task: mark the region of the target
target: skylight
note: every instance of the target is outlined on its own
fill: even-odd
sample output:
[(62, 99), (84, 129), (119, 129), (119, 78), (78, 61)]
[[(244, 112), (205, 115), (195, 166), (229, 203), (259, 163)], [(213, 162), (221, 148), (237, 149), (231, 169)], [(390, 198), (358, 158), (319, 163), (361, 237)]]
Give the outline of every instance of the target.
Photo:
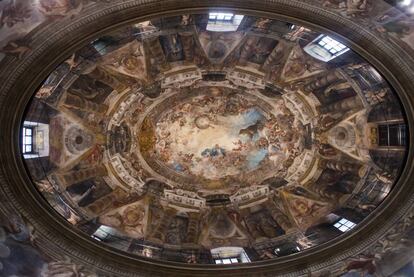
[(230, 13), (222, 13), (218, 12), (216, 13), (209, 13), (209, 21), (232, 21), (234, 14)]
[(244, 249), (240, 247), (218, 247), (220, 248), (211, 249), (211, 253), (214, 260), (215, 264), (228, 264), (245, 263), (249, 263), (250, 259)]
[(341, 43), (335, 40), (328, 36), (324, 36), (318, 43), (319, 45), (323, 47), (327, 50), (333, 55), (335, 55), (340, 52), (346, 49), (347, 49), (347, 47)]
[(321, 35), (309, 44), (304, 48), (305, 52), (317, 59), (327, 62), (343, 54), (350, 49), (340, 42), (326, 35)]
[(239, 262), (238, 258), (227, 258), (223, 259), (215, 259), (215, 263), (218, 264), (232, 264), (239, 263)]
[(95, 232), (92, 236), (95, 239), (99, 241), (103, 241), (104, 240), (109, 236), (110, 236), (113, 231), (112, 228), (104, 225), (101, 225)]
[(209, 12), (209, 17), (208, 24), (206, 29), (209, 31), (224, 32), (232, 31), (236, 31), (242, 20), (244, 16), (242, 15), (236, 15), (232, 13), (226, 12), (211, 12), (210, 14)]
[(33, 153), (34, 149), (33, 144), (33, 137), (34, 129), (35, 128), (26, 126), (22, 128), (24, 129), (23, 130), (22, 134), (23, 138), (23, 145), (22, 152), (25, 154), (29, 153)]
[(342, 232), (346, 232), (350, 230), (356, 226), (356, 224), (344, 218), (343, 218), (338, 221), (338, 222), (333, 225)]

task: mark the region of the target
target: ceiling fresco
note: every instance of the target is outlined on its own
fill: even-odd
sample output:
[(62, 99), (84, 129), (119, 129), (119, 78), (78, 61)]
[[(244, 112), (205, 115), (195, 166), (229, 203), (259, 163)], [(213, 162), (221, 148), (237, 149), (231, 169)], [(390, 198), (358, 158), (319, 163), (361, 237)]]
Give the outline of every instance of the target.
[[(336, 38), (291, 23), (244, 15), (204, 13), (158, 18), (134, 24), (100, 37), (76, 52), (51, 73), (28, 106), (22, 133), (22, 150), (28, 170), (39, 191), (58, 213), (93, 239), (127, 252), (147, 257), (184, 263), (227, 263), (223, 259), (237, 258), (238, 262), (270, 259), (294, 254), (351, 232), (388, 196), (403, 166), (407, 145), (406, 125), (402, 107), (392, 89), (372, 66)], [(361, 16), (369, 6), (360, 1), (352, 7), (340, 6), (339, 1), (325, 1), (324, 5), (338, 7), (351, 16)]]

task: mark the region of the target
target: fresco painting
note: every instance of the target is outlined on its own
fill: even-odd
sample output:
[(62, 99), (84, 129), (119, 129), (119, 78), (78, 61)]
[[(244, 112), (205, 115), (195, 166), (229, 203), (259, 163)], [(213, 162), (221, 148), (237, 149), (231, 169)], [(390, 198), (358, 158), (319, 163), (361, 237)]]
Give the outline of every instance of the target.
[[(185, 263), (212, 263), (201, 257), (215, 247), (224, 246), (245, 247), (258, 261), (291, 254), (327, 242), (323, 237), (313, 239), (306, 237), (308, 229), (325, 231), (324, 226), (345, 217), (342, 208), (350, 209), (355, 218), (364, 218), (380, 204), (392, 188), (406, 150), (403, 144), (390, 155), (381, 144), (381, 121), (376, 108), (385, 106), (398, 110), (400, 106), (385, 80), (377, 76), (374, 68), (350, 50), (347, 63), (322, 62), (309, 55), (303, 48), (321, 34), (307, 28), (275, 20), (246, 16), (235, 32), (211, 32), (198, 20), (208, 15), (187, 14), (171, 20), (174, 24), (161, 27), (156, 20), (135, 24), (91, 43), (71, 56), (54, 71), (35, 95), (36, 99), (53, 110), (42, 124), (49, 124), (49, 156), (35, 158), (28, 171), (43, 171), (44, 179), (36, 181), (37, 188), (53, 208), (72, 225), (85, 231), (87, 235), (125, 251), (144, 256)], [(108, 1), (56, 0), (5, 0), (0, 2), (0, 60), (22, 59), (32, 51), (32, 35), (48, 25), (80, 17), (87, 7), (106, 5)], [(36, 245), (36, 231), (19, 217), (10, 221), (2, 218), (0, 232), (0, 276), (99, 276), (93, 270), (74, 264), (63, 256), (59, 262), (42, 255)], [(413, 14), (383, 1), (359, 0), (314, 0), (307, 1), (368, 27), (380, 36), (410, 52), (414, 46)], [(404, 276), (414, 275), (411, 261), (400, 269), (387, 267), (387, 261), (367, 255), (350, 260), (341, 270), (347, 276)], [(109, 227), (109, 237), (118, 238), (123, 244), (95, 236), (101, 227)], [(180, 253), (172, 257), (156, 253), (163, 248), (179, 249)], [(405, 125), (403, 115), (390, 112), (398, 124)], [(282, 255), (274, 251), (284, 245), (290, 250)], [(149, 30), (165, 31), (146, 36), (140, 33)], [(44, 118), (33, 110), (27, 117)], [(75, 81), (60, 85), (76, 74)], [(331, 229), (333, 238), (343, 234)], [(140, 34), (129, 38), (131, 30)], [(44, 158), (50, 165), (44, 167)]]
[[(249, 175), (251, 171), (260, 170), (264, 176), (269, 175), (269, 170), (283, 173), (288, 165), (301, 151), (303, 143), (299, 134), (303, 128), (302, 124), (296, 120), (289, 110), (283, 109), (284, 103), (282, 98), (276, 99), (272, 104), (277, 107), (275, 113), (266, 113), (254, 104), (259, 99), (254, 99), (251, 95), (241, 96), (217, 89), (212, 89), (213, 97), (203, 96), (192, 98), (188, 102), (180, 104), (164, 114), (157, 122), (155, 131), (157, 138), (155, 146), (156, 158), (160, 159), (173, 169), (181, 173), (192, 175), (197, 178), (216, 180), (231, 176), (237, 179), (240, 184), (245, 183), (243, 175)], [(289, 131), (283, 128), (288, 126), (294, 127)]]
[[(38, 189), (61, 216), (94, 239), (126, 252), (184, 263), (211, 263), (211, 249), (222, 246), (244, 248), (256, 260), (275, 258), (305, 250), (341, 235), (343, 231), (333, 226), (345, 217), (357, 224), (377, 207), (391, 190), (406, 151), (404, 140), (387, 162), (392, 160), (392, 166), (384, 166), (383, 152), (388, 150), (382, 144), (380, 135), (384, 105), (398, 109), (399, 104), (395, 96), (373, 67), (352, 51), (347, 52), (347, 62), (323, 61), (306, 51), (323, 34), (285, 22), (243, 15), (238, 31), (217, 32), (206, 30), (205, 15), (190, 14), (141, 23), (113, 32), (95, 40), (75, 53), (53, 72), (36, 95), (36, 101), (51, 110), (47, 113), (33, 107), (27, 117), (49, 125), (50, 156), (26, 158), (30, 173), (36, 174)], [(359, 5), (348, 11), (348, 16), (357, 17), (372, 10)], [(405, 125), (403, 115), (390, 112), (386, 119)]]

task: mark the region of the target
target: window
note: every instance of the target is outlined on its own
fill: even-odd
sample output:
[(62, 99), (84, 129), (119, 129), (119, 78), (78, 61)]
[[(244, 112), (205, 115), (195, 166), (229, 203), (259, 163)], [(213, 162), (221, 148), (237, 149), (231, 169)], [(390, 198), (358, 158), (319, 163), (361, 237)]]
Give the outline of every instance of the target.
[(224, 13), (217, 12), (213, 13), (209, 13), (209, 22), (225, 21), (230, 22), (233, 20), (234, 16), (234, 14), (230, 13)]
[(36, 158), (45, 157), (49, 155), (49, 125), (44, 123), (28, 121), (24, 121), (21, 131), (21, 146), (22, 152), (24, 159), (29, 159)]
[(239, 247), (218, 247), (220, 248), (211, 249), (211, 251), (212, 257), (216, 265), (217, 264), (229, 264), (243, 263), (247, 263), (251, 262), (247, 254), (243, 248)]
[(206, 29), (209, 31), (225, 32), (230, 31), (236, 31), (241, 22), (244, 17), (243, 15), (236, 15), (232, 13), (224, 12), (210, 12), (209, 15), (208, 24)]
[(309, 44), (305, 46), (304, 51), (313, 57), (320, 60), (327, 62), (343, 54), (350, 49), (343, 44), (330, 37), (325, 35), (321, 35)]
[(22, 146), (22, 150), (23, 154), (31, 154), (35, 153), (34, 144), (34, 127), (32, 126), (25, 126), (23, 127), (22, 136), (22, 141), (23, 145)]
[(226, 258), (222, 259), (215, 259), (215, 263), (218, 264), (231, 264), (240, 263), (240, 262), (238, 258)]
[(342, 232), (346, 232), (355, 227), (356, 225), (356, 224), (344, 218), (343, 218), (338, 221), (338, 222), (333, 225)]
[(406, 144), (406, 125), (404, 124), (387, 124), (385, 125), (379, 125), (378, 128), (378, 145), (381, 146), (405, 146)]
[(106, 225), (101, 225), (95, 232), (91, 237), (99, 241), (104, 241), (110, 238), (111, 237), (113, 232), (111, 227), (105, 226)]
[(371, 182), (370, 186), (366, 188), (363, 192), (362, 197), (362, 201), (365, 203), (377, 203), (379, 199), (380, 200), (384, 199), (389, 193), (391, 189), (391, 185), (385, 184), (377, 177), (376, 176), (376, 180)]
[(341, 43), (329, 37), (330, 36), (326, 36), (319, 40), (318, 44), (323, 47), (327, 50), (333, 55), (335, 55), (340, 52), (341, 52), (348, 48), (347, 47)]

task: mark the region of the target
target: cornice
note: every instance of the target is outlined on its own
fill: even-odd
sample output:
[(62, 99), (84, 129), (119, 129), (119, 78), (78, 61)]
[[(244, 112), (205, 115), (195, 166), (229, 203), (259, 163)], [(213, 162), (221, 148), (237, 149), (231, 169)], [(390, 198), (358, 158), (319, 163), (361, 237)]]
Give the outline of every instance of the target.
[(48, 255), (56, 259), (62, 259), (67, 256), (77, 263), (91, 267), (108, 276), (163, 276), (167, 274), (175, 276), (205, 276), (213, 274), (231, 276), (306, 276), (310, 272), (316, 272), (333, 266), (368, 249), (384, 237), (414, 208), (414, 187), (411, 183), (414, 176), (413, 151), (409, 149), (407, 164), (399, 180), (387, 199), (383, 202), (373, 215), (369, 216), (361, 225), (347, 235), (300, 253), (278, 259), (241, 265), (236, 267), (216, 267), (212, 265), (190, 265), (150, 260), (109, 248), (92, 240), (74, 228), (54, 211), (36, 190), (24, 168), (18, 145), (20, 126), (26, 106), (32, 95), (51, 71), (77, 49), (102, 34), (121, 26), (157, 15), (168, 14), (180, 14), (191, 11), (200, 11), (213, 7), (231, 8), (247, 14), (251, 14), (293, 22), (342, 37), (352, 48), (375, 66), (395, 89), (405, 107), (411, 141), (413, 136), (414, 116), (414, 87), (414, 60), (412, 55), (393, 42), (383, 39), (370, 29), (362, 28), (360, 23), (312, 4), (313, 1), (281, 0), (249, 1), (223, 0), (198, 0), (164, 0), (131, 0), (100, 3), (86, 7), (82, 13), (73, 18), (68, 18), (46, 26), (29, 35), (31, 52), (21, 60), (9, 56), (2, 62), (3, 68), (0, 73), (0, 123), (2, 144), (0, 144), (0, 191), (4, 198), (9, 200), (9, 207), (16, 210), (33, 225), (36, 232), (35, 242)]

